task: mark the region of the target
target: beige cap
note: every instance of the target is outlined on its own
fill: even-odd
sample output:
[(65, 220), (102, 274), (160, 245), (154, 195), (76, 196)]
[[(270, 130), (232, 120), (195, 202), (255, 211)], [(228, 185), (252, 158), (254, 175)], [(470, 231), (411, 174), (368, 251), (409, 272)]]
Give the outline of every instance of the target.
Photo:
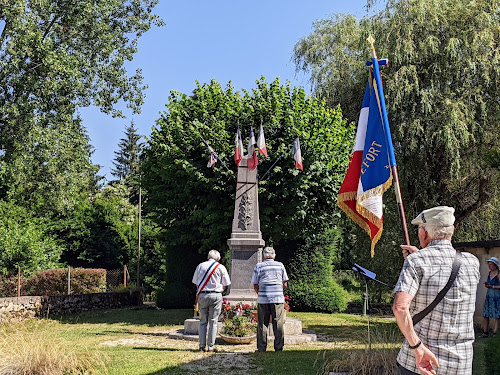
[(450, 226), (454, 224), (455, 219), (454, 214), (455, 209), (451, 207), (445, 206), (438, 206), (423, 211), (414, 219), (413, 219), (410, 224), (419, 225)]

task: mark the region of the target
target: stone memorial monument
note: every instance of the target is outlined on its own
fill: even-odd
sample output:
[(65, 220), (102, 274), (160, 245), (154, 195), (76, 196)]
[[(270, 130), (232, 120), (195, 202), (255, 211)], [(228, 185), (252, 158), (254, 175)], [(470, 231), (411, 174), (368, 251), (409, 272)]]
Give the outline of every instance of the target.
[(250, 302), (256, 302), (257, 296), (253, 289), (251, 282), (253, 271), (256, 264), (262, 261), (262, 250), (265, 244), (260, 229), (257, 170), (250, 171), (247, 165), (247, 161), (252, 156), (246, 155), (240, 162), (238, 169), (235, 200), (235, 205), (231, 236), (227, 242), (231, 251), (230, 274), (231, 282), (230, 293), (224, 298), (232, 303), (241, 301)]

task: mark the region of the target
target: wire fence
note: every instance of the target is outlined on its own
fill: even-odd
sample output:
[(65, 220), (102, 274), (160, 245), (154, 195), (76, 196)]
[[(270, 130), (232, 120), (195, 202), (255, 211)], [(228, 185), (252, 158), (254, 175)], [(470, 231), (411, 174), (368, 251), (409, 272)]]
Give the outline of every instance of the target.
[(28, 277), (24, 275), (20, 267), (16, 273), (4, 274), (0, 274), (0, 298), (9, 297), (48, 295), (73, 294), (99, 293), (124, 289), (131, 286), (131, 281), (127, 266), (122, 269), (109, 270), (103, 269), (93, 269), (73, 268), (44, 270)]

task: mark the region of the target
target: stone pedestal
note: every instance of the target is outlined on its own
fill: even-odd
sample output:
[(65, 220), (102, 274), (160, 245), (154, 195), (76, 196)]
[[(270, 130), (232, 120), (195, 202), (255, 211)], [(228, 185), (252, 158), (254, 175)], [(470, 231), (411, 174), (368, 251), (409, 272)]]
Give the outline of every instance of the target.
[(247, 166), (248, 154), (240, 162), (237, 181), (234, 212), (231, 237), (227, 242), (231, 252), (230, 272), (231, 284), (229, 294), (224, 298), (233, 304), (242, 301), (253, 303), (257, 301), (257, 296), (253, 289), (251, 282), (254, 267), (258, 263), (262, 261), (262, 250), (265, 244), (260, 229), (258, 194), (257, 169), (250, 171)]

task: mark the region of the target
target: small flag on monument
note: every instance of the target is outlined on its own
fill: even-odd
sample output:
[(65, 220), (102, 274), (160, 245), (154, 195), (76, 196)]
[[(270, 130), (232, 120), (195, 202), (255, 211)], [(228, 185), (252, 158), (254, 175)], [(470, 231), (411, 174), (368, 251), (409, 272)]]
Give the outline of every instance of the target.
[(258, 164), (257, 154), (256, 153), (255, 148), (256, 142), (253, 127), (251, 127), (251, 129), (249, 141), (247, 149), (247, 153), (251, 156), (247, 161), (247, 165), (249, 170), (251, 171), (255, 170)]
[(235, 141), (235, 150), (234, 159), (237, 166), (239, 166), (239, 164), (244, 155), (244, 151), (243, 146), (241, 135), (239, 127), (238, 126)]
[(210, 154), (209, 161), (208, 159), (207, 167), (215, 168), (214, 167), (218, 159), (218, 156), (216, 152), (209, 146), (207, 142), (203, 139), (203, 141), (206, 147)]
[(303, 171), (303, 167), (302, 160), (300, 145), (299, 138), (298, 136), (294, 141), (292, 151), (292, 157), (294, 157), (296, 169), (297, 168)]
[(268, 156), (266, 147), (264, 133), (262, 124), (261, 123), (257, 141), (257, 147), (260, 153), (267, 157)]
[(378, 88), (373, 74), (370, 69), (369, 80), (367, 85), (359, 118), (355, 143), (345, 178), (340, 189), (337, 201), (339, 207), (355, 222), (359, 225), (371, 236), (371, 256), (374, 257), (374, 247), (381, 236), (383, 228), (383, 194), (392, 184), (392, 176), (388, 142), (393, 143), (387, 138), (384, 126), (382, 109), (379, 92), (382, 88)]

